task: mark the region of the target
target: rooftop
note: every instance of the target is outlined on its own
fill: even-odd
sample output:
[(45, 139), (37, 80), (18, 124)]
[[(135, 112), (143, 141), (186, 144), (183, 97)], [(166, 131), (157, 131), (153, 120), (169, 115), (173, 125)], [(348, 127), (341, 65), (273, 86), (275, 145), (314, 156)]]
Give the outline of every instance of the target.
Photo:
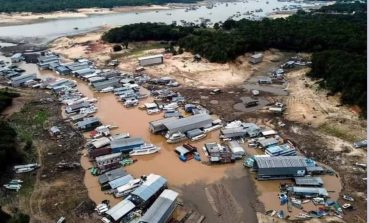
[(163, 54), (158, 54), (156, 55), (148, 56), (144, 57), (140, 57), (138, 58), (139, 62), (141, 60), (151, 59), (161, 57), (163, 57)]
[(295, 167), (307, 167), (306, 159), (305, 157), (297, 156), (277, 156), (275, 157), (255, 157), (256, 165), (257, 163), (258, 168), (276, 168)]

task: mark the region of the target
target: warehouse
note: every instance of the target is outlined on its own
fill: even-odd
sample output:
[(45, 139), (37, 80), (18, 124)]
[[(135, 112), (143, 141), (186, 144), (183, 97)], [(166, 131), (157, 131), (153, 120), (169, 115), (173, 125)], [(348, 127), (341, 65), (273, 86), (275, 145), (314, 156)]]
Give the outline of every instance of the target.
[(176, 200), (178, 196), (178, 193), (172, 190), (167, 189), (162, 192), (158, 198), (142, 217), (139, 219), (139, 223), (165, 223), (169, 221), (176, 207)]
[(11, 78), (11, 86), (16, 87), (18, 87), (22, 85), (28, 81), (30, 81), (36, 79), (36, 74), (23, 74), (25, 75), (16, 76), (18, 77)]
[(292, 192), (294, 195), (302, 197), (328, 197), (329, 195), (326, 189), (325, 188), (309, 187), (291, 187), (287, 189)]
[(184, 133), (190, 130), (192, 130), (202, 128), (207, 128), (212, 126), (212, 118), (207, 114), (199, 114), (197, 115), (189, 116), (184, 118), (173, 120), (175, 121), (163, 123), (165, 124), (164, 125), (168, 131), (169, 135), (170, 134), (178, 132)]
[(107, 216), (102, 219), (103, 222), (121, 222), (119, 221), (123, 218), (135, 208), (135, 206), (132, 202), (127, 199), (125, 199), (114, 206), (105, 213), (106, 215)]
[(268, 139), (264, 139), (258, 140), (257, 144), (262, 148), (266, 148), (270, 146), (273, 146), (278, 144), (278, 141), (276, 139), (272, 138), (266, 138)]
[(118, 139), (111, 141), (111, 145), (112, 153), (116, 153), (120, 152), (127, 153), (131, 151), (135, 148), (137, 148), (141, 146), (145, 143), (143, 139), (141, 138), (120, 138), (122, 139)]
[(245, 155), (245, 151), (243, 147), (236, 141), (230, 141), (229, 140), (228, 145), (235, 158), (241, 158)]
[(144, 207), (153, 202), (156, 198), (167, 186), (167, 180), (164, 178), (158, 175), (153, 174), (149, 174), (143, 184), (140, 186), (134, 191), (131, 194), (132, 197), (129, 199), (137, 206)]
[(255, 161), (253, 165), (253, 169), (257, 171), (257, 180), (272, 179), (284, 179), (288, 178), (301, 177), (306, 174), (306, 169), (307, 165), (305, 157), (297, 156), (279, 156), (275, 157), (255, 157)]
[(305, 176), (303, 177), (296, 177), (294, 178), (296, 186), (305, 186), (322, 187), (323, 185), (323, 180), (319, 177)]
[(179, 119), (175, 117), (171, 117), (169, 118), (168, 118), (157, 120), (150, 122), (149, 123), (149, 128), (152, 133), (158, 133), (164, 131), (168, 130), (167, 129), (165, 125), (167, 122), (171, 122), (176, 120)]
[(94, 83), (91, 85), (97, 90), (95, 91), (100, 91), (105, 88), (110, 87), (119, 87), (122, 85), (119, 82), (120, 79), (118, 78), (111, 78), (113, 79), (109, 79), (105, 81)]
[(163, 55), (161, 54), (157, 54), (159, 55), (148, 56), (146, 57), (142, 57), (138, 58), (140, 66), (149, 66), (153, 65), (162, 64), (163, 62)]

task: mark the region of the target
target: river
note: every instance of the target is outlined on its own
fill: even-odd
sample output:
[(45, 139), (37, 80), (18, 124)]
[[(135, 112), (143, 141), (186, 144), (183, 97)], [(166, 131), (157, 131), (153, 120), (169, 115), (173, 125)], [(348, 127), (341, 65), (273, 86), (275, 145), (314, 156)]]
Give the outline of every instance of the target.
[[(256, 19), (261, 18), (269, 14), (274, 12), (277, 8), (282, 9), (283, 7), (296, 6), (300, 6), (304, 8), (318, 7), (329, 4), (328, 2), (313, 2), (307, 3), (283, 2), (276, 0), (249, 0), (241, 2), (215, 2), (212, 8), (203, 5), (195, 10), (187, 10), (185, 8), (175, 8), (164, 10), (126, 13), (128, 12), (97, 15), (92, 15), (82, 18), (69, 18), (41, 21), (43, 22), (21, 25), (16, 25), (0, 27), (0, 38), (18, 40), (32, 41), (34, 43), (45, 43), (61, 36), (72, 35), (84, 33), (98, 29), (103, 26), (107, 26), (112, 27), (142, 22), (161, 22), (169, 24), (175, 21), (180, 25), (182, 21), (198, 23), (201, 18), (208, 19), (213, 23), (224, 21), (239, 12), (240, 16), (233, 18), (238, 20), (244, 18)], [(245, 12), (258, 10), (262, 8), (263, 12), (254, 12), (255, 18), (245, 14)]]

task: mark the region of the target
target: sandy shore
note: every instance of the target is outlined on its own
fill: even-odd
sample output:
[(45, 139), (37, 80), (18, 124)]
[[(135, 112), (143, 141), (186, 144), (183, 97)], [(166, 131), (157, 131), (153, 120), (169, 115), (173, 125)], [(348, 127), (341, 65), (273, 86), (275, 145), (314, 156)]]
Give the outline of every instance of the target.
[(47, 13), (34, 13), (30, 12), (14, 13), (0, 13), (0, 26), (21, 25), (41, 22), (49, 20), (59, 19), (74, 18), (82, 18), (87, 17), (93, 15), (102, 15), (106, 14), (138, 12), (158, 10), (166, 10), (177, 7), (181, 7), (182, 6), (158, 5), (153, 5), (149, 6), (134, 6), (116, 7), (112, 9), (104, 8), (85, 8), (79, 9), (75, 12), (60, 11)]

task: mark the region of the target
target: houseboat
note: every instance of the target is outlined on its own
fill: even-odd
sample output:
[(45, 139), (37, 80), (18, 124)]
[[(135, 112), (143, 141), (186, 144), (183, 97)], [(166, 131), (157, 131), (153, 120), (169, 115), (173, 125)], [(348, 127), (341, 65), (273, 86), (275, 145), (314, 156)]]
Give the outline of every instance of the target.
[(145, 144), (139, 147), (140, 148), (135, 149), (130, 152), (129, 153), (130, 156), (136, 156), (152, 154), (160, 151), (160, 148), (152, 144)]

